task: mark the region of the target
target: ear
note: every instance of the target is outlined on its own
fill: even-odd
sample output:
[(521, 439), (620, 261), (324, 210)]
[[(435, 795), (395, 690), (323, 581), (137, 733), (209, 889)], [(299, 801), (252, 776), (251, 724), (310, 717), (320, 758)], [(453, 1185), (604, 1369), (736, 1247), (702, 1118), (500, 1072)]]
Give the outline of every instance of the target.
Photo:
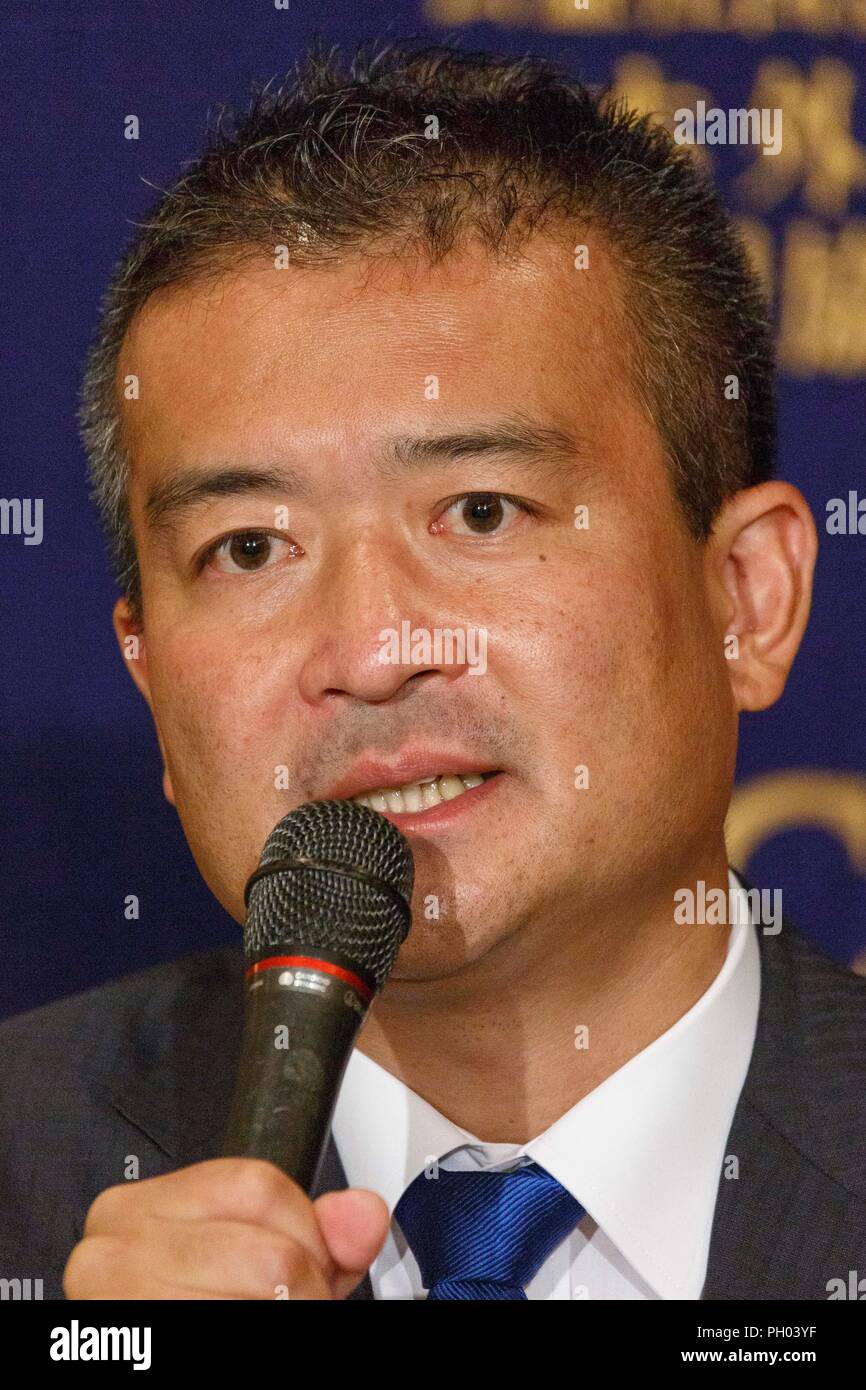
[(154, 711), (148, 675), (146, 645), (143, 624), (126, 598), (120, 598), (113, 609), (113, 626), (126, 665), (135, 684), (147, 702), (152, 715), (163, 763), (163, 788), (165, 797), (172, 805), (176, 805), (163, 742)]
[(818, 543), (815, 523), (806, 499), (792, 484), (773, 481), (738, 492), (721, 508), (705, 556), (712, 599), (724, 637), (735, 709), (755, 711), (769, 707), (780, 698), (805, 629), (811, 605), (812, 583)]

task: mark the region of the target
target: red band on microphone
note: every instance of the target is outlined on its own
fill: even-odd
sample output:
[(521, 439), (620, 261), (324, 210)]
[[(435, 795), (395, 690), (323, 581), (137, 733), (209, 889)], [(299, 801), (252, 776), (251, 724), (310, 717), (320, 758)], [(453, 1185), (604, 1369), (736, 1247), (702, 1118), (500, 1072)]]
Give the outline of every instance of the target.
[(264, 970), (276, 968), (302, 968), (316, 970), (329, 974), (342, 980), (351, 986), (361, 997), (366, 1005), (373, 998), (373, 991), (355, 974), (331, 962), (312, 957), (296, 955), (282, 955), (267, 958), (248, 968), (246, 975), (247, 979)]

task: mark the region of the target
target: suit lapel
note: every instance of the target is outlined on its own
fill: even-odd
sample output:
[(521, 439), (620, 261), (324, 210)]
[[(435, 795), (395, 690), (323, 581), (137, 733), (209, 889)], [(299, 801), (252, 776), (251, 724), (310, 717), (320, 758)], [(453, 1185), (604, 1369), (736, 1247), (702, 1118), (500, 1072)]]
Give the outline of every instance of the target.
[(115, 1109), (150, 1138), (174, 1166), (183, 1166), (218, 1156), (230, 1105), (242, 1037), (244, 1002), (244, 959), (241, 947), (225, 947), (179, 963), (175, 987), (142, 1006), (141, 1015), (130, 1020), (122, 1059), (114, 1076), (109, 1098)]
[(850, 1261), (851, 1237), (845, 1234), (849, 1202), (844, 1191), (796, 1150), (743, 1093), (727, 1143), (727, 1155), (737, 1158), (738, 1176), (721, 1177), (713, 1223), (706, 1279), (701, 1297), (706, 1300), (812, 1300), (828, 1298), (827, 1281), (832, 1274), (846, 1273)]
[(703, 1299), (827, 1299), (827, 1278), (847, 1271), (851, 1248), (851, 1195), (808, 1155), (812, 1144), (809, 1116), (821, 1102), (807, 1062), (821, 1044), (809, 1022), (803, 987), (809, 968), (810, 948), (786, 921), (779, 934), (766, 935), (756, 926), (761, 954), (761, 991), (757, 1032), (750, 1063), (729, 1134), (713, 1222)]

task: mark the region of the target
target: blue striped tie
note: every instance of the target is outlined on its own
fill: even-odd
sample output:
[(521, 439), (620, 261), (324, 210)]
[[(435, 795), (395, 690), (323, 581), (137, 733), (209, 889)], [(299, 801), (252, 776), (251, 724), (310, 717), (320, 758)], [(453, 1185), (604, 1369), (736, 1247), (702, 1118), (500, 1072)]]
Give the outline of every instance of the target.
[(584, 1215), (584, 1207), (540, 1165), (532, 1163), (509, 1172), (438, 1170), (438, 1177), (421, 1173), (407, 1188), (393, 1212), (416, 1259), (430, 1300), (526, 1300), (525, 1288), (548, 1257)]

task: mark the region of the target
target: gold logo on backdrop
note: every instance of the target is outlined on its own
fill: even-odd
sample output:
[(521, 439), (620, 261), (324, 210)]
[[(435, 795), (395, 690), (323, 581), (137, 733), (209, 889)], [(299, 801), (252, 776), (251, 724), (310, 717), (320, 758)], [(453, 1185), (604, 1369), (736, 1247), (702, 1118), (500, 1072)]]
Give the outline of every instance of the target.
[[(845, 846), (850, 866), (856, 874), (866, 875), (866, 780), (863, 776), (820, 769), (792, 769), (762, 775), (735, 787), (725, 824), (725, 836), (729, 861), (735, 867), (746, 867), (750, 858), (763, 843), (782, 831), (805, 827), (819, 828), (834, 836)], [(862, 950), (850, 964), (857, 974), (866, 975), (866, 950)]]
[(782, 252), (778, 352), (780, 362), (793, 374), (809, 376), (824, 372), (844, 377), (866, 375), (866, 219), (851, 219), (837, 232), (831, 232), (811, 220), (794, 219), (787, 228)]
[[(856, 75), (848, 65), (832, 58), (818, 59), (808, 74), (787, 60), (770, 59), (758, 66), (747, 110), (782, 110), (781, 142), (778, 153), (766, 159), (760, 146), (745, 147), (754, 154), (752, 165), (734, 185), (756, 207), (770, 209), (799, 187), (804, 202), (816, 212), (837, 218), (847, 213), (850, 197), (866, 187), (866, 148), (855, 140), (852, 130), (854, 100), (857, 89)], [(659, 62), (643, 54), (630, 53), (616, 61), (613, 71), (613, 86), (629, 105), (671, 129), (677, 109), (692, 109), (700, 99), (709, 107), (716, 104), (709, 90), (696, 84), (667, 79)], [(706, 157), (706, 146), (686, 146), (689, 152)]]
[(761, 775), (735, 787), (725, 824), (725, 837), (730, 861), (735, 866), (745, 866), (752, 855), (765, 841), (784, 830), (809, 826), (826, 831), (840, 840), (845, 847), (851, 867), (858, 874), (866, 874), (866, 780), (863, 776), (820, 769), (792, 769)]
[(645, 31), (672, 33), (696, 31), (741, 34), (754, 37), (791, 30), (827, 36), (840, 33), (866, 34), (866, 0), (579, 0), (478, 0), (426, 0), (426, 17), (446, 26), (484, 22), (537, 27), (542, 30), (594, 33)]
[(737, 183), (750, 201), (763, 208), (772, 207), (800, 186), (803, 200), (814, 211), (835, 217), (845, 215), (852, 194), (866, 187), (866, 149), (855, 140), (852, 131), (853, 107), (857, 84), (855, 74), (847, 64), (832, 58), (817, 59), (808, 75), (787, 59), (770, 59), (758, 66), (749, 107), (783, 110), (782, 142), (779, 154), (770, 159), (758, 157)]
[[(866, 376), (866, 220), (850, 218), (830, 230), (814, 219), (796, 218), (786, 225), (778, 252), (770, 228), (756, 215), (735, 218), (752, 264), (769, 298), (778, 295), (778, 365), (794, 375)], [(826, 216), (845, 214), (850, 198), (866, 187), (866, 148), (853, 139), (852, 122), (857, 77), (845, 63), (821, 58), (807, 74), (788, 61), (769, 60), (758, 67), (748, 109), (779, 109), (783, 112), (781, 152), (768, 159), (755, 146), (750, 169), (735, 182), (735, 188), (762, 208), (770, 208), (798, 188), (808, 205)], [(660, 64), (643, 54), (625, 54), (614, 65), (613, 89), (632, 107), (671, 128), (675, 111), (682, 107), (694, 110), (698, 99), (715, 106), (713, 96), (698, 85), (668, 80)], [(705, 146), (683, 146), (711, 170), (712, 158)]]

